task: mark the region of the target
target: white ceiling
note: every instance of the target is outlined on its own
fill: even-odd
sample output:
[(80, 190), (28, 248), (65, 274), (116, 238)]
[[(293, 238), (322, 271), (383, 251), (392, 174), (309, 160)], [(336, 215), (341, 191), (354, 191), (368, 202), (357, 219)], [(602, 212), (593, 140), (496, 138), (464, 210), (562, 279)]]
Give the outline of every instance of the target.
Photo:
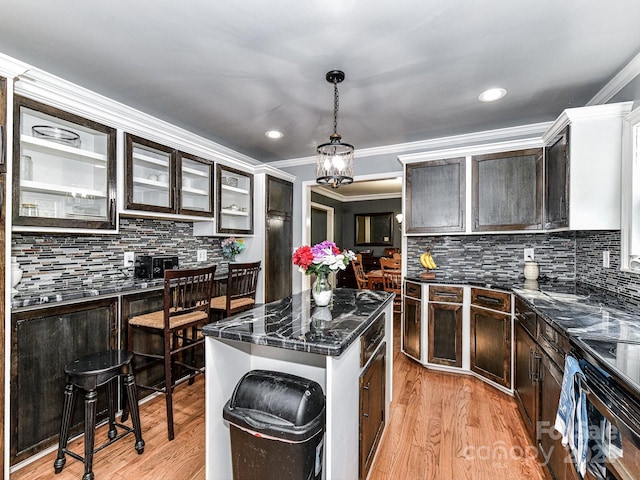
[[(184, 128), (263, 162), (313, 156), (317, 144), (326, 142), (332, 130), (333, 87), (324, 79), (327, 70), (344, 69), (347, 78), (340, 86), (340, 111), (338, 129), (345, 141), (361, 148), (396, 144), (491, 129), (553, 120), (564, 108), (584, 105), (640, 52), (640, 0), (535, 0), (524, 1), (502, 0), (245, 0), (236, 2), (217, 0), (148, 0), (95, 2), (79, 0), (3, 0), (0, 15), (0, 52)], [(502, 86), (510, 91), (504, 99), (492, 104), (479, 103), (477, 96), (485, 87)], [(269, 129), (281, 129), (286, 135), (280, 142), (267, 139), (263, 133)]]

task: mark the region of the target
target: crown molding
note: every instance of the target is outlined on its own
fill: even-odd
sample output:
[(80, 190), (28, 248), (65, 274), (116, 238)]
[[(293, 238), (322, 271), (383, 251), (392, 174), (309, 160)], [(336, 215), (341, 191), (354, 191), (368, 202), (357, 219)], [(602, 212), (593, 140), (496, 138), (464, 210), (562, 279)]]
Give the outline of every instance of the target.
[(29, 65), (25, 63), (1, 53), (0, 54), (0, 75), (12, 79), (18, 76), (23, 74), (30, 69)]
[(162, 120), (113, 100), (36, 68), (28, 68), (15, 77), (15, 93), (79, 115), (84, 116), (105, 124), (192, 154), (219, 161), (230, 166), (235, 166), (239, 168), (254, 167), (263, 163)]
[(610, 100), (640, 74), (640, 52), (612, 78), (586, 105), (588, 106), (604, 104)]
[(572, 122), (598, 119), (599, 118), (608, 118), (623, 117), (631, 111), (633, 102), (623, 102), (611, 104), (596, 105), (566, 109), (563, 111), (543, 136), (543, 140), (546, 144), (555, 137), (561, 130)]
[[(355, 150), (355, 159), (370, 157), (388, 154), (399, 155), (412, 151), (428, 151), (439, 150), (477, 143), (491, 143), (507, 139), (527, 137), (530, 142), (532, 137), (538, 140), (553, 122), (543, 122), (539, 123), (491, 130), (432, 139), (399, 144)], [(269, 163), (273, 166), (279, 168), (285, 168), (311, 164), (315, 163), (317, 157), (312, 156)], [(468, 146), (464, 151), (469, 151)]]
[(532, 148), (542, 148), (544, 144), (541, 137), (529, 138), (502, 142), (498, 142), (467, 146), (459, 146), (454, 148), (433, 150), (429, 151), (419, 152), (398, 156), (398, 160), (403, 164), (411, 163), (420, 161), (459, 157), (465, 157), (471, 155), (479, 155)]

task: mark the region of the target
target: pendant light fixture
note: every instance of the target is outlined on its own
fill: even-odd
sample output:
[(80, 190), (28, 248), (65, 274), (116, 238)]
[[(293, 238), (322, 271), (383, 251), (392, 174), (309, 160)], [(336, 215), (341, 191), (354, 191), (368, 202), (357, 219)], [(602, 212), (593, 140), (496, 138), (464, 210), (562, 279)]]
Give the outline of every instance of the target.
[(317, 146), (317, 159), (316, 180), (318, 184), (329, 185), (333, 188), (337, 188), (342, 184), (349, 184), (353, 182), (354, 166), (354, 146), (341, 142), (341, 135), (337, 133), (337, 119), (339, 104), (338, 88), (337, 85), (344, 80), (345, 76), (344, 72), (337, 70), (331, 70), (326, 75), (326, 80), (334, 85), (334, 109), (333, 134), (330, 135), (330, 142)]

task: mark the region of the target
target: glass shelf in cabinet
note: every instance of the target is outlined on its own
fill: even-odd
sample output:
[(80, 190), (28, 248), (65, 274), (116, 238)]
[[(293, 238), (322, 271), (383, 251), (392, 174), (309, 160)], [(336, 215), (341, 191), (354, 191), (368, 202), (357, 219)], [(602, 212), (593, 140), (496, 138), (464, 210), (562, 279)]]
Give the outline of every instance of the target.
[(227, 215), (240, 216), (249, 216), (249, 212), (245, 211), (235, 210), (225, 209), (221, 209), (220, 213), (223, 214)]
[(137, 160), (143, 162), (167, 168), (169, 167), (169, 158), (158, 158), (143, 154), (134, 151), (133, 156), (133, 161)]
[(27, 191), (37, 193), (69, 194), (79, 196), (89, 196), (97, 198), (106, 198), (106, 190), (99, 190), (75, 187), (71, 186), (32, 181), (22, 180), (20, 183), (20, 187), (22, 191)]
[(55, 152), (58, 154), (72, 155), (82, 160), (92, 160), (93, 162), (97, 161), (106, 164), (107, 160), (107, 155), (102, 153), (96, 152), (89, 150), (69, 146), (37, 138), (22, 134), (21, 137), (21, 144), (30, 150), (39, 151), (42, 153), (48, 153)]
[(188, 174), (192, 176), (201, 177), (205, 178), (210, 176), (208, 170), (204, 171), (199, 170), (189, 167), (182, 167), (182, 173), (184, 174)]
[(247, 189), (243, 189), (238, 187), (233, 187), (225, 185), (221, 185), (221, 189), (227, 191), (241, 194), (245, 195), (249, 195), (249, 191)]
[(133, 180), (134, 184), (139, 186), (157, 190), (168, 190), (170, 185), (166, 182), (162, 182), (139, 177), (134, 177)]

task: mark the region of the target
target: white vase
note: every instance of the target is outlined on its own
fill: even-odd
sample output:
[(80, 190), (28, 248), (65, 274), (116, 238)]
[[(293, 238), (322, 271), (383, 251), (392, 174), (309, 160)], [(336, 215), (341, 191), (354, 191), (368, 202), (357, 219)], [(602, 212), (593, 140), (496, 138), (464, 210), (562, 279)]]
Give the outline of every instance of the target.
[(11, 283), (12, 287), (11, 292), (11, 298), (13, 298), (18, 292), (15, 287), (19, 284), (23, 276), (23, 269), (22, 271), (19, 264), (17, 261), (17, 257), (11, 257)]
[(524, 268), (524, 276), (526, 280), (537, 280), (539, 273), (539, 267), (537, 262), (533, 261), (526, 261)]

